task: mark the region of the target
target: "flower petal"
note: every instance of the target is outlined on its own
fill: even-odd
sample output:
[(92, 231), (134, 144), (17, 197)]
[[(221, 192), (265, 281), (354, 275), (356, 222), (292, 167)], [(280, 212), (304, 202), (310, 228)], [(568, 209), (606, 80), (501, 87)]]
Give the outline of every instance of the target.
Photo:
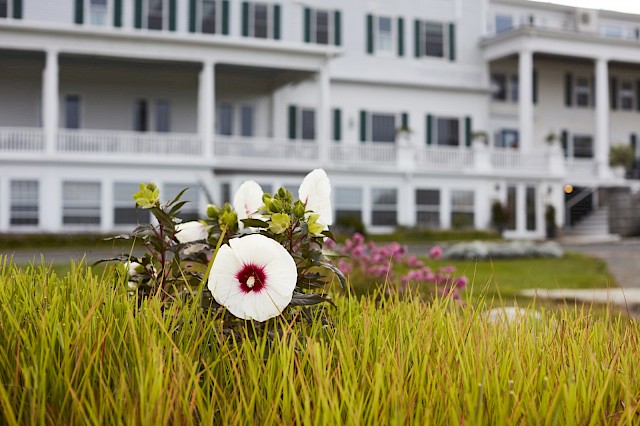
[(191, 221), (176, 225), (176, 232), (175, 236), (177, 240), (181, 243), (185, 243), (207, 239), (208, 235), (208, 231), (207, 226), (197, 221)]
[(252, 180), (250, 180), (242, 183), (235, 194), (233, 204), (234, 209), (238, 217), (239, 228), (243, 229), (244, 225), (240, 220), (254, 217), (252, 218), (259, 218), (255, 213), (263, 204), (262, 200), (263, 192), (259, 184)]
[[(324, 225), (324, 229), (328, 229), (328, 225), (332, 225), (333, 221), (332, 212), (331, 200), (330, 196), (331, 192), (331, 187), (329, 179), (326, 173), (323, 169), (315, 169), (305, 177), (299, 189), (299, 198), (305, 205), (307, 210), (309, 210), (320, 215), (317, 222)], [(307, 218), (310, 213), (307, 213)]]

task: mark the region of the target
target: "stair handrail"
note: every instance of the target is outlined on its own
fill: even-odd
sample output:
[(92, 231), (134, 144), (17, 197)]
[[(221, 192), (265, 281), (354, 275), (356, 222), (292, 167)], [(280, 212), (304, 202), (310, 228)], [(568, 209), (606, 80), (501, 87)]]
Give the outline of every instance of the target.
[(596, 187), (594, 188), (585, 188), (579, 193), (575, 196), (566, 202), (565, 207), (565, 228), (571, 228), (570, 217), (571, 219), (571, 209), (579, 203), (597, 191), (599, 189)]

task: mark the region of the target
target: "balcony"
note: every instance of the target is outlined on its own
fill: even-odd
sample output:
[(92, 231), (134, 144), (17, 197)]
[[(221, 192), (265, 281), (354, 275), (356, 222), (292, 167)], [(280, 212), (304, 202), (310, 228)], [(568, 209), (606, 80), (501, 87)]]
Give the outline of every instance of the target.
[(40, 128), (29, 128), (5, 127), (0, 129), (0, 152), (7, 153), (25, 153), (42, 152), (44, 149), (44, 131)]
[(214, 139), (213, 147), (214, 163), (217, 167), (231, 167), (239, 169), (256, 169), (279, 170), (285, 169), (306, 170), (319, 166), (319, 144), (315, 141), (295, 140), (259, 137), (235, 137), (218, 135)]

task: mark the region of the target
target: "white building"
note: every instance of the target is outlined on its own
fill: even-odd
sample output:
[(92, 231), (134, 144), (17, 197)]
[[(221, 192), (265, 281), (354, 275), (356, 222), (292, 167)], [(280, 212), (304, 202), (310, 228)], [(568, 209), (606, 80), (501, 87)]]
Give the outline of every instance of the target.
[(227, 0), (0, 0), (0, 232), (60, 232), (129, 230), (145, 213), (134, 211), (131, 197), (139, 182), (156, 181), (168, 196), (188, 185), (193, 213), (204, 211), (209, 193), (215, 202), (228, 200), (243, 180), (254, 179), (268, 191), (283, 185), (295, 189), (307, 171), (323, 166), (331, 178), (337, 217), (356, 215), (373, 231), (383, 232), (397, 225), (489, 228), (493, 201), (507, 203), (512, 219), (506, 236), (543, 238), (545, 205), (555, 206), (559, 225), (564, 221), (564, 184), (587, 188), (632, 184), (614, 176), (608, 164), (609, 147), (616, 142), (635, 146), (640, 127), (640, 16), (514, 0), (243, 1)]

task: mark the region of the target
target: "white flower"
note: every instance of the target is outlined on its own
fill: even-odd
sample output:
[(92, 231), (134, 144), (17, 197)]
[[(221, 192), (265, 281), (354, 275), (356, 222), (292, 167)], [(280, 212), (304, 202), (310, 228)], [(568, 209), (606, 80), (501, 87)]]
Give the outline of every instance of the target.
[(176, 224), (176, 232), (175, 236), (180, 243), (187, 243), (202, 240), (206, 240), (208, 236), (208, 227), (200, 222), (196, 221), (185, 222), (187, 223)]
[(225, 307), (236, 317), (261, 321), (277, 316), (290, 303), (297, 280), (297, 267), (291, 255), (277, 242), (260, 234), (253, 234), (245, 237), (231, 239), (228, 245), (221, 246), (212, 266), (208, 282), (208, 287), (216, 301)]
[(256, 211), (263, 205), (262, 196), (264, 194), (259, 184), (252, 180), (242, 182), (234, 197), (233, 206), (238, 218), (238, 224), (240, 229), (243, 229), (244, 225), (241, 221), (242, 219), (253, 218), (260, 219), (262, 215), (255, 215)]
[(132, 277), (141, 275), (141, 272), (143, 269), (141, 264), (136, 262), (127, 261), (126, 263), (125, 261), (125, 266), (127, 267), (129, 276)]
[[(324, 230), (328, 229), (328, 226), (333, 224), (332, 209), (330, 196), (331, 192), (331, 188), (329, 179), (326, 173), (323, 169), (315, 169), (305, 177), (299, 189), (299, 198), (305, 205), (306, 209), (320, 215), (316, 222), (324, 226)], [(308, 217), (309, 213), (305, 215)]]

